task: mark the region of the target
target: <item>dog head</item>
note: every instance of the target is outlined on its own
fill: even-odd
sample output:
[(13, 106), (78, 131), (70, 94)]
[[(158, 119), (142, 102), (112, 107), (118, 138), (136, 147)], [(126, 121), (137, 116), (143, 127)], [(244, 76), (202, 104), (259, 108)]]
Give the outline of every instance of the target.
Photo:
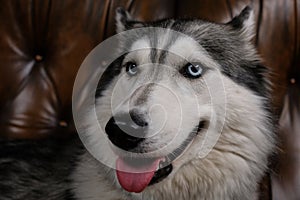
[[(162, 188), (161, 182), (171, 184), (179, 180), (184, 175), (197, 184), (203, 176), (208, 163), (218, 165), (225, 165), (240, 160), (265, 161), (268, 153), (272, 147), (270, 131), (265, 128), (269, 125), (269, 113), (265, 107), (268, 102), (269, 88), (266, 76), (267, 70), (261, 63), (251, 42), (253, 34), (253, 13), (247, 6), (240, 15), (227, 24), (219, 24), (198, 20), (164, 20), (146, 23), (134, 20), (124, 9), (117, 9), (117, 29), (120, 35), (120, 39), (118, 48), (126, 51), (108, 67), (99, 83), (96, 95), (96, 105), (97, 119), (89, 120), (89, 128), (100, 124), (103, 132), (100, 137), (96, 138), (96, 133), (91, 128), (87, 131), (92, 144), (103, 160), (111, 160), (115, 168), (115, 176), (123, 188), (129, 192), (147, 192), (149, 187)], [(265, 168), (266, 164), (262, 163), (261, 166), (247, 166), (252, 173), (256, 170)], [(189, 177), (188, 171), (195, 171), (195, 177)], [(190, 167), (191, 162), (196, 167)]]

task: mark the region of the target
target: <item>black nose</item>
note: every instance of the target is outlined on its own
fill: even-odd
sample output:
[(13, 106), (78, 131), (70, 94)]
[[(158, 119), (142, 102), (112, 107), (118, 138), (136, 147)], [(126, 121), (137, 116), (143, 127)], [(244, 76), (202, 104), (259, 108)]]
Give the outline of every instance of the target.
[(108, 136), (108, 137), (113, 144), (122, 149), (128, 151), (135, 152), (135, 148), (143, 141), (145, 136), (148, 124), (143, 118), (142, 116), (135, 113), (130, 113), (130, 115), (128, 114), (118, 115), (114, 117), (111, 118), (106, 125), (105, 130)]

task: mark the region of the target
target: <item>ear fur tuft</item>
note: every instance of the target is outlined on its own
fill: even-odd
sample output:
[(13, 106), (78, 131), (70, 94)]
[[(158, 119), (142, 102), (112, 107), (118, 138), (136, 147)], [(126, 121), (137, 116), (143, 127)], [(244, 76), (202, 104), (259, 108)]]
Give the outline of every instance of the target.
[(252, 38), (255, 33), (255, 19), (253, 10), (251, 6), (248, 6), (244, 8), (239, 15), (233, 18), (229, 23), (230, 25), (236, 29), (241, 30), (243, 34), (245, 34), (246, 37), (251, 38)]
[(126, 30), (126, 25), (128, 21), (132, 20), (132, 16), (123, 8), (122, 7), (118, 7), (116, 10), (116, 17), (115, 15), (116, 23), (117, 33), (119, 33)]

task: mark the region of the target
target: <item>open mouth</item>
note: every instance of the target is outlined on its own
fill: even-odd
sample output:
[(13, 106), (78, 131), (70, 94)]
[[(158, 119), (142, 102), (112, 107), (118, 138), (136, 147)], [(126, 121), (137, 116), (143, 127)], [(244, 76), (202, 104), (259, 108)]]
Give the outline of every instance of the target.
[(143, 191), (146, 187), (157, 183), (161, 181), (167, 177), (172, 172), (173, 168), (172, 162), (181, 155), (182, 155), (199, 131), (204, 127), (204, 123), (200, 122), (199, 125), (195, 129), (177, 149), (165, 157), (161, 158), (126, 158), (118, 157), (116, 164), (116, 172), (118, 180), (120, 184), (126, 191), (131, 192), (139, 193)]

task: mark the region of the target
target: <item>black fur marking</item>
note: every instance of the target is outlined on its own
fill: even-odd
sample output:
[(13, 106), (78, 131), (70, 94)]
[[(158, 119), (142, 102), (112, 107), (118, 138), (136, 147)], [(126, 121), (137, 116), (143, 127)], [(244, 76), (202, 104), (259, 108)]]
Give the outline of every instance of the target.
[(71, 191), (69, 177), (77, 162), (76, 156), (84, 152), (81, 143), (77, 137), (68, 141), (51, 140), (53, 139), (39, 141), (0, 141), (0, 200), (38, 200), (42, 199), (53, 200), (76, 200)]
[(233, 18), (231, 22), (227, 23), (229, 24), (235, 28), (238, 29), (243, 28), (244, 25), (244, 21), (248, 19), (250, 16), (250, 12), (251, 14), (252, 8), (250, 6), (246, 6), (248, 7), (244, 8), (240, 15), (237, 16)]
[(156, 171), (152, 179), (151, 178), (151, 183), (150, 181), (149, 186), (158, 183), (164, 179), (171, 173), (173, 169), (173, 165), (171, 164), (168, 165)]
[(73, 193), (70, 189), (67, 189), (65, 192), (64, 196), (65, 200), (76, 200)]
[(108, 66), (103, 73), (102, 76), (99, 81), (97, 87), (95, 95), (96, 98), (98, 98), (102, 96), (101, 93), (102, 95), (103, 89), (104, 91), (109, 84), (110, 84), (114, 77), (118, 76), (120, 74), (122, 67), (122, 63), (124, 58), (124, 54), (123, 56), (121, 56)]
[(265, 97), (268, 93), (267, 87), (266, 86), (267, 84), (265, 78), (267, 71), (266, 67), (263, 66), (259, 64), (253, 66), (249, 64), (250, 65), (240, 65), (241, 69), (237, 74), (236, 76), (232, 76), (232, 74), (228, 73), (228, 70), (224, 70), (224, 74), (225, 74), (236, 82), (240, 84), (245, 86), (255, 92), (257, 95)]
[[(209, 40), (203, 39), (200, 43), (212, 57), (215, 60), (219, 63), (222, 68), (222, 73), (224, 74), (237, 83), (251, 90), (256, 94), (263, 97), (267, 97), (268, 93), (268, 84), (266, 80), (266, 76), (268, 73), (268, 69), (261, 64), (259, 60), (246, 60), (246, 55), (243, 54), (243, 50), (238, 51), (243, 48), (243, 44), (237, 41), (230, 41), (227, 36), (227, 40), (220, 40), (222, 39), (214, 40)], [(235, 42), (238, 48), (231, 47)]]
[(125, 11), (122, 7), (118, 7), (116, 10), (117, 17), (119, 21), (123, 24), (125, 24), (128, 19), (127, 15), (126, 10)]
[(118, 22), (118, 24), (116, 24), (120, 27), (118, 27), (119, 31), (129, 30), (135, 28), (143, 27), (144, 26), (143, 22), (137, 21), (132, 20), (132, 19), (129, 13), (121, 7), (118, 7), (116, 10), (116, 18)]

